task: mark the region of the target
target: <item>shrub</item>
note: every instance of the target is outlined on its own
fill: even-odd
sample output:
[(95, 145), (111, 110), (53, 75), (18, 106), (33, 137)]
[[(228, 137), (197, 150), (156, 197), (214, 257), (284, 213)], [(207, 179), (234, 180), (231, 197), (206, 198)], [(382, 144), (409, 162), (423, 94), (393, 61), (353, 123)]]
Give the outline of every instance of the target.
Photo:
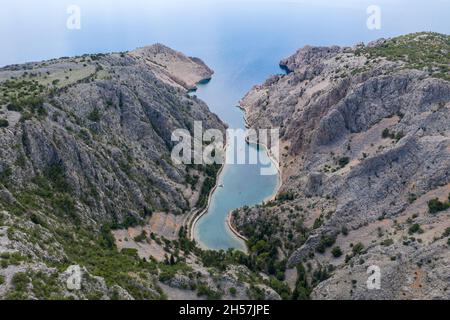
[(125, 229), (127, 229), (131, 227), (135, 227), (139, 225), (140, 223), (139, 221), (133, 214), (129, 213), (125, 218), (123, 223), (122, 226)]
[(344, 236), (348, 236), (349, 232), (348, 228), (345, 226), (343, 226), (341, 230), (341, 231)]
[(231, 287), (230, 289), (229, 287), (229, 292), (232, 296), (236, 296), (237, 292), (237, 289), (233, 287)]
[(291, 201), (295, 199), (295, 197), (294, 193), (290, 192), (284, 192), (286, 193), (281, 193), (277, 198), (278, 201)]
[(410, 193), (408, 197), (408, 201), (411, 205), (413, 203), (417, 200), (417, 195), (412, 193)]
[(7, 109), (8, 111), (12, 111), (19, 112), (23, 111), (23, 107), (19, 105), (13, 103), (9, 103), (11, 104), (8, 104)]
[(342, 168), (343, 168), (349, 164), (350, 160), (350, 158), (348, 157), (343, 157), (338, 160), (338, 165)]
[(448, 228), (444, 231), (443, 237), (445, 237), (443, 238), (450, 236), (450, 227)]
[(412, 235), (416, 233), (423, 233), (423, 231), (420, 226), (419, 224), (416, 224), (412, 225), (409, 229), (409, 231), (408, 231), (410, 235)]
[(336, 258), (338, 258), (342, 256), (343, 254), (343, 253), (340, 247), (338, 246), (337, 246), (333, 248), (332, 251), (332, 255)]
[(79, 222), (79, 219), (76, 213), (76, 209), (75, 200), (68, 194), (62, 194), (60, 195), (55, 197), (52, 202), (55, 213), (60, 217), (65, 217), (67, 216), (71, 218), (75, 222)]
[(93, 122), (99, 122), (101, 119), (101, 115), (100, 111), (96, 108), (88, 115), (88, 119)]
[(0, 128), (7, 128), (9, 126), (9, 122), (5, 119), (0, 119)]
[(432, 200), (428, 202), (429, 212), (432, 214), (447, 210), (449, 207), (450, 209), (450, 202), (445, 203), (441, 202), (437, 197), (436, 199), (432, 199)]
[(359, 243), (355, 245), (352, 250), (354, 255), (358, 255), (362, 253), (363, 253), (363, 252), (365, 248), (363, 244), (361, 243)]
[(197, 294), (199, 297), (206, 296), (207, 299), (210, 300), (218, 300), (221, 298), (221, 294), (211, 289), (206, 285), (202, 284), (200, 284), (197, 289)]
[(318, 218), (314, 221), (313, 228), (313, 229), (317, 229), (321, 227), (323, 223), (323, 220), (321, 216), (320, 218)]
[(115, 239), (112, 233), (111, 234), (111, 229), (109, 225), (103, 225), (100, 231), (100, 235), (99, 244), (104, 248), (108, 249), (112, 249), (116, 248), (115, 241)]
[(134, 241), (140, 243), (145, 242), (147, 239), (147, 235), (145, 231), (142, 231), (142, 233), (134, 238)]
[(58, 192), (62, 192), (62, 193), (70, 191), (70, 187), (67, 182), (66, 179), (66, 171), (62, 163), (57, 163), (55, 164), (49, 165), (44, 171), (44, 177), (51, 183), (54, 190)]
[(24, 273), (17, 273), (13, 276), (12, 281), (12, 283), (16, 291), (22, 292), (26, 291), (27, 288), (30, 281), (30, 280), (26, 274)]
[(391, 137), (391, 136), (390, 132), (388, 128), (384, 129), (382, 133), (382, 137), (383, 139), (387, 139)]
[(396, 142), (400, 141), (404, 136), (405, 138), (405, 134), (402, 132), (398, 132), (395, 137), (395, 139), (398, 141)]
[(322, 237), (317, 247), (316, 246), (316, 251), (323, 254), (324, 252), (325, 254), (326, 249), (332, 247), (334, 244), (336, 240), (336, 237), (327, 235), (323, 236)]
[(297, 273), (298, 275), (295, 289), (294, 290), (292, 297), (293, 300), (308, 300), (312, 291), (312, 290), (308, 282), (308, 278), (307, 273), (303, 264), (301, 264), (297, 266)]
[(7, 167), (0, 171), (0, 184), (6, 184), (8, 183), (10, 178), (12, 174), (12, 171), (10, 167)]

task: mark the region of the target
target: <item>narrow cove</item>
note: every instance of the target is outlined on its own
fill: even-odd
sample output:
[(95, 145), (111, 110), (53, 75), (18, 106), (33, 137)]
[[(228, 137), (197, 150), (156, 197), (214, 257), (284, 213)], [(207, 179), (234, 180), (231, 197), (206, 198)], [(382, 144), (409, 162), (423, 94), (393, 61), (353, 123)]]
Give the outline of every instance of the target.
[[(202, 249), (219, 250), (235, 249), (247, 252), (246, 244), (242, 236), (230, 228), (229, 221), (230, 214), (236, 209), (248, 206), (253, 206), (271, 200), (276, 194), (280, 186), (280, 174), (270, 175), (261, 175), (261, 168), (271, 168), (274, 172), (278, 172), (275, 163), (270, 157), (266, 147), (247, 143), (244, 148), (233, 151), (228, 142), (226, 153), (227, 160), (237, 159), (238, 155), (245, 155), (247, 160), (250, 152), (256, 152), (258, 156), (258, 164), (236, 164), (237, 161), (227, 161), (218, 178), (217, 185), (210, 196), (208, 208), (197, 217), (193, 225), (193, 237)], [(243, 111), (236, 107), (230, 106), (228, 111), (233, 113), (233, 117), (236, 121), (229, 125), (234, 129), (246, 129)], [(207, 89), (210, 83), (199, 86), (198, 96), (206, 101), (214, 113), (214, 106), (202, 95), (202, 91)], [(223, 119), (219, 111), (218, 116)]]

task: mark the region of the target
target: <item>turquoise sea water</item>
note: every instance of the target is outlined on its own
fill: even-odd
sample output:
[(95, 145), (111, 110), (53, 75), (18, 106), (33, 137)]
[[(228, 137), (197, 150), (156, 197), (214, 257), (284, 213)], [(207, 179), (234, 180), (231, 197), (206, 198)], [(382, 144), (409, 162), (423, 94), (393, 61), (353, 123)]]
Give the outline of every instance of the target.
[[(421, 1), (417, 0), (328, 0), (151, 0), (39, 0), (2, 0), (0, 6), (0, 65), (5, 65), (87, 53), (124, 51), (159, 42), (192, 56), (200, 57), (216, 72), (211, 82), (201, 86), (196, 94), (207, 103), (212, 111), (233, 128), (244, 128), (244, 123), (241, 111), (235, 107), (247, 91), (254, 85), (262, 82), (272, 74), (281, 73), (277, 63), (304, 45), (352, 45), (357, 42), (419, 31), (431, 31), (450, 33), (450, 1), (442, 0)], [(244, 244), (230, 233), (225, 224), (226, 215), (232, 209), (261, 202), (272, 195), (277, 186), (278, 180), (276, 176), (260, 176), (260, 165), (226, 166), (220, 180), (224, 188), (218, 188), (213, 197), (209, 212), (199, 222), (195, 231), (196, 237), (203, 245), (213, 249), (244, 248)], [(379, 5), (382, 11), (381, 30), (370, 30), (366, 27), (367, 7), (373, 4)], [(67, 6), (77, 4), (81, 10), (81, 30), (66, 29)], [(264, 151), (260, 151), (263, 160), (267, 160)]]

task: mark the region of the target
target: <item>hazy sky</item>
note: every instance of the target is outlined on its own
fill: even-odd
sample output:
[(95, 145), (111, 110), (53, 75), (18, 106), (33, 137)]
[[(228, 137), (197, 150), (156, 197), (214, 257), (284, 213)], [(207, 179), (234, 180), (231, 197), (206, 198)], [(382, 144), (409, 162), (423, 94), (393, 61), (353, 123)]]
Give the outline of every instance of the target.
[[(157, 42), (163, 42), (194, 53), (223, 41), (229, 41), (231, 46), (235, 38), (241, 42), (267, 33), (280, 38), (289, 37), (294, 39), (292, 46), (299, 46), (305, 43), (318, 44), (350, 44), (356, 40), (366, 41), (379, 37), (424, 30), (450, 33), (450, 23), (448, 17), (450, 10), (450, 0), (274, 0), (70, 0), (2, 0), (0, 4), (0, 37), (2, 41), (2, 49), (0, 53), (0, 65), (96, 51), (104, 52), (124, 50)], [(382, 29), (378, 31), (369, 31), (365, 26), (367, 7), (372, 4), (380, 5), (382, 12)], [(67, 7), (73, 3), (81, 8), (82, 29), (75, 31), (66, 29)]]

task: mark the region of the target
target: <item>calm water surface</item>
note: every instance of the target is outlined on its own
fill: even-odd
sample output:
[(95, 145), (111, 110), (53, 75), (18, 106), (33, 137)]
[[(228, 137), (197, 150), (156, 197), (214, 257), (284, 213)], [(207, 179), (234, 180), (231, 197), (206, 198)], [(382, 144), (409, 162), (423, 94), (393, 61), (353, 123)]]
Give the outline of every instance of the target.
[[(303, 45), (351, 45), (357, 42), (419, 31), (433, 31), (450, 33), (450, 1), (442, 0), (421, 1), (417, 0), (381, 0), (375, 1), (382, 9), (382, 29), (374, 31), (366, 28), (366, 10), (374, 1), (358, 0), (327, 1), (323, 0), (191, 0), (96, 0), (42, 0), (38, 1), (22, 0), (2, 0), (0, 6), (0, 65), (12, 64), (87, 53), (123, 51), (159, 42), (190, 55), (202, 58), (217, 73), (209, 84), (200, 87), (197, 93), (221, 119), (233, 128), (243, 128), (242, 112), (234, 106), (252, 86), (265, 80), (269, 75), (279, 73), (278, 62)], [(277, 176), (260, 176), (260, 165), (244, 166), (226, 166), (219, 182), (224, 185), (215, 192), (209, 212), (200, 220), (195, 231), (196, 237), (202, 245), (213, 249), (244, 248), (244, 244), (230, 233), (225, 224), (226, 215), (232, 209), (261, 202), (272, 195), (277, 186)], [(66, 9), (72, 3), (81, 7), (81, 30), (67, 30), (66, 25)], [(262, 160), (267, 160), (265, 153), (261, 151)]]

